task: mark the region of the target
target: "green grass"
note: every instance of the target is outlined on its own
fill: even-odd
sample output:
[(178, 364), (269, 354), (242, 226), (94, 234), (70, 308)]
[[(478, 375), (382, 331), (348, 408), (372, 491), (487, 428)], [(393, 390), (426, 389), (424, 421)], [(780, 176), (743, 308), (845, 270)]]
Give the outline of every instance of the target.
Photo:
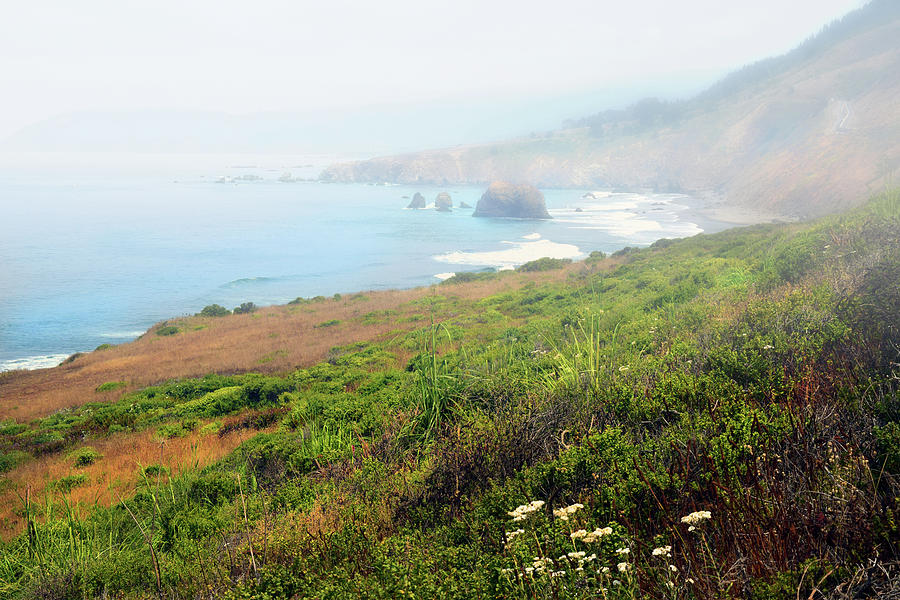
[(113, 381), (109, 382), (106, 382), (97, 386), (95, 392), (103, 392), (112, 391), (120, 389), (127, 387), (127, 382), (117, 381)]

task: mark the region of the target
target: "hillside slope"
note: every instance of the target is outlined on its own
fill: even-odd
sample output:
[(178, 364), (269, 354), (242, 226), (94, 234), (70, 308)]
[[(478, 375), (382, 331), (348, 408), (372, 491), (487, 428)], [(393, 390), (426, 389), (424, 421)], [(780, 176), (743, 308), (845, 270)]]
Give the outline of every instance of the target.
[(746, 67), (690, 101), (668, 104), (648, 100), (622, 111), (611, 111), (581, 120), (548, 135), (493, 144), (442, 149), (332, 166), (320, 175), (323, 180), (347, 182), (458, 183), (484, 184), (500, 178), (552, 187), (648, 188), (697, 194), (713, 192), (729, 205), (751, 207), (794, 217), (815, 216), (847, 208), (885, 183), (900, 162), (900, 3), (876, 0), (786, 55)]
[[(421, 315), (415, 328), (335, 348), (324, 361), (279, 374), (218, 375), (172, 381), (0, 428), (0, 524), (9, 540), (0, 542), (0, 598), (350, 598), (693, 599), (895, 598), (900, 590), (900, 371), (900, 193), (893, 192), (845, 215), (802, 224), (764, 225), (676, 240), (571, 264), (541, 262), (553, 271), (467, 275), (407, 301), (394, 316)], [(242, 315), (222, 318), (241, 328), (264, 328)], [(181, 339), (203, 334), (188, 327)], [(277, 320), (273, 311), (256, 320)]]

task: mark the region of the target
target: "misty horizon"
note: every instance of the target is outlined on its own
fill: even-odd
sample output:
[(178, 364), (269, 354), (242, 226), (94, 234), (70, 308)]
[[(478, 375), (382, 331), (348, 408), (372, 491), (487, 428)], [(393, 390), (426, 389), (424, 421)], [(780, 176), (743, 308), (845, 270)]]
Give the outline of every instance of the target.
[[(191, 5), (175, 15), (164, 5), (155, 12), (130, 11), (97, 1), (94, 11), (71, 12), (64, 6), (44, 17), (37, 37), (21, 37), (29, 27), (5, 25), (0, 72), (13, 90), (0, 121), (0, 148), (12, 151), (113, 151), (202, 152), (215, 150), (263, 152), (342, 151), (367, 154), (405, 152), (424, 148), (496, 141), (560, 128), (565, 123), (603, 110), (621, 108), (648, 96), (675, 101), (693, 96), (740, 67), (788, 51), (862, 3), (858, 0), (834, 0), (776, 8), (760, 2), (751, 7), (721, 7), (697, 1), (673, 7), (657, 2), (612, 8), (567, 1), (554, 10), (508, 9), (501, 2), (478, 8), (466, 4), (419, 13), (402, 1), (381, 8), (309, 6), (269, 3), (251, 16), (233, 6)], [(251, 35), (241, 19), (266, 25)], [(28, 8), (21, 8), (22, 23), (39, 18)], [(171, 45), (154, 49), (152, 43), (166, 38)]]

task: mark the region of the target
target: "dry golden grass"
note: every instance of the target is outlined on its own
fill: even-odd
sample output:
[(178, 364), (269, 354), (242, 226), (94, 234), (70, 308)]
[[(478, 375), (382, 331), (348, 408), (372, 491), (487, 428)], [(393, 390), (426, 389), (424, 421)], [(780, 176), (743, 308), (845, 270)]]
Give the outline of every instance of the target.
[(251, 433), (236, 431), (221, 437), (214, 435), (202, 435), (196, 432), (183, 438), (168, 439), (161, 443), (150, 430), (138, 433), (119, 434), (106, 438), (90, 440), (88, 445), (96, 449), (102, 456), (96, 463), (82, 468), (75, 468), (67, 453), (48, 455), (28, 462), (8, 474), (9, 486), (0, 493), (0, 538), (9, 539), (21, 531), (24, 525), (21, 515), (22, 503), (27, 487), (31, 500), (41, 504), (44, 499), (61, 500), (63, 495), (53, 489), (52, 483), (68, 475), (83, 473), (89, 480), (83, 485), (75, 488), (66, 495), (73, 504), (85, 507), (97, 504), (107, 506), (132, 495), (139, 483), (141, 467), (153, 464), (166, 466), (173, 475), (187, 468), (204, 466), (223, 458)]
[[(408, 321), (408, 317), (425, 311), (422, 307), (410, 303), (433, 293), (468, 301), (520, 287), (531, 281), (544, 281), (565, 278), (572, 270), (584, 267), (577, 264), (561, 270), (541, 273), (510, 274), (494, 279), (463, 284), (395, 291), (372, 292), (309, 304), (266, 307), (254, 313), (215, 318), (191, 317), (167, 321), (181, 329), (177, 335), (161, 336), (155, 334), (156, 325), (136, 341), (80, 356), (71, 362), (52, 369), (10, 372), (0, 375), (0, 419), (24, 422), (93, 401), (114, 401), (127, 392), (172, 379), (197, 377), (212, 373), (229, 374), (247, 372), (280, 373), (325, 360), (331, 348), (359, 341), (382, 340), (422, 326), (422, 322)], [(367, 323), (363, 316), (369, 313), (389, 310), (398, 311), (391, 318)], [(127, 387), (107, 392), (95, 392), (97, 386), (110, 381), (127, 381)], [(328, 327), (315, 327), (329, 320), (339, 320), (339, 324)]]
[[(462, 284), (360, 294), (308, 304), (266, 307), (254, 313), (215, 318), (190, 317), (167, 321), (182, 330), (173, 336), (157, 336), (154, 327), (134, 342), (87, 354), (56, 368), (0, 374), (0, 419), (24, 422), (94, 401), (113, 401), (130, 391), (172, 379), (202, 376), (209, 373), (284, 372), (325, 360), (331, 348), (361, 341), (387, 340), (428, 322), (408, 319), (416, 314), (426, 318), (428, 309), (414, 302), (433, 294), (458, 300), (462, 306), (488, 296), (520, 288), (531, 282), (559, 281), (586, 267), (578, 262), (560, 270), (534, 273), (508, 273), (501, 277)], [(195, 433), (166, 441), (161, 445), (150, 430), (85, 441), (104, 457), (94, 464), (77, 470), (65, 453), (49, 455), (25, 462), (5, 475), (8, 483), (0, 494), (0, 538), (8, 539), (22, 530), (21, 499), (27, 488), (34, 501), (59, 493), (52, 490), (52, 482), (74, 473), (85, 473), (89, 482), (70, 491), (69, 499), (79, 506), (108, 505), (131, 495), (138, 484), (139, 466), (162, 463), (174, 474), (190, 466), (203, 466), (223, 458), (252, 433), (236, 431), (222, 437)], [(95, 392), (100, 383), (126, 381), (127, 387), (107, 392)], [(394, 354), (403, 365), (412, 354), (397, 347)], [(365, 314), (392, 311), (389, 318), (365, 319)], [(622, 261), (608, 258), (600, 268), (607, 269)], [(321, 525), (327, 529), (330, 516), (324, 510)], [(329, 327), (315, 327), (331, 319), (341, 321)]]

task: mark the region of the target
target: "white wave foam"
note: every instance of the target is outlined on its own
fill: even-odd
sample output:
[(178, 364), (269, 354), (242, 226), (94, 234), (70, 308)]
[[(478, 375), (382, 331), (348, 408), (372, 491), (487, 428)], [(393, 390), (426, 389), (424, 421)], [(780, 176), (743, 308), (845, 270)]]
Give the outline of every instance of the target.
[(18, 370), (32, 370), (59, 366), (70, 354), (52, 354), (50, 355), (34, 356), (8, 360), (4, 361), (0, 361), (0, 372)]
[(446, 272), (444, 273), (439, 273), (434, 275), (434, 277), (442, 281), (446, 280), (454, 276), (456, 274), (453, 272)]
[(135, 338), (141, 336), (146, 332), (143, 329), (138, 331), (129, 331), (111, 332), (107, 332), (99, 334), (99, 337), (103, 338), (112, 339), (122, 339)]
[(502, 250), (479, 252), (470, 252), (456, 251), (434, 256), (435, 260), (445, 263), (472, 266), (491, 266), (501, 270), (510, 269), (530, 261), (544, 257), (557, 258), (568, 258), (572, 259), (581, 257), (583, 254), (578, 247), (570, 244), (557, 243), (544, 239), (534, 241), (522, 242), (515, 242), (503, 241), (509, 248)]
[(537, 240), (542, 238), (541, 234), (535, 232), (535, 233), (528, 234), (523, 236), (522, 235), (523, 239), (532, 240)]
[(626, 238), (653, 236), (660, 237), (689, 237), (703, 232), (702, 228), (691, 222), (679, 220), (676, 214), (679, 206), (666, 203), (663, 210), (643, 213), (635, 212), (636, 202), (633, 206), (627, 203), (617, 203), (613, 206), (607, 205), (582, 205), (581, 212), (570, 209), (555, 209), (550, 211), (555, 222), (568, 224), (574, 228), (602, 231), (614, 236)]

